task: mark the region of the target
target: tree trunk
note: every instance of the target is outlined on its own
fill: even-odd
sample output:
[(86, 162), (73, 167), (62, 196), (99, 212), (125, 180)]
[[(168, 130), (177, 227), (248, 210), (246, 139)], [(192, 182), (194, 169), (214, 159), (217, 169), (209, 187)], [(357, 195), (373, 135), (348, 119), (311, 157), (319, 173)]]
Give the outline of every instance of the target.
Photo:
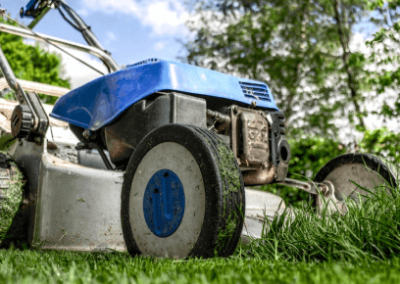
[(350, 52), (349, 50), (348, 43), (345, 39), (345, 35), (342, 24), (339, 11), (339, 0), (334, 0), (333, 4), (335, 13), (335, 19), (337, 24), (338, 32), (339, 37), (343, 52), (342, 56), (342, 60), (347, 74), (348, 82), (348, 86), (350, 90), (351, 97), (351, 101), (353, 102), (355, 109), (359, 119), (359, 123), (361, 127), (365, 128), (364, 121), (362, 117), (360, 106), (357, 101), (358, 96), (356, 82), (354, 76), (350, 67), (348, 63), (348, 56)]

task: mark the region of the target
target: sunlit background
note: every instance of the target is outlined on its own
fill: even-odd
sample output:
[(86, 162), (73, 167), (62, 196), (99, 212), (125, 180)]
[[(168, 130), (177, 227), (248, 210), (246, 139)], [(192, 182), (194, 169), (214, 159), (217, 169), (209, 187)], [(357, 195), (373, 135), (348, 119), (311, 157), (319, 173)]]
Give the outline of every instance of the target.
[[(183, 1), (177, 0), (167, 0), (145, 1), (129, 0), (107, 1), (87, 0), (83, 1), (75, 0), (65, 1), (85, 20), (102, 44), (112, 55), (119, 65), (124, 65), (134, 63), (138, 61), (153, 57), (172, 60), (177, 60), (177, 56), (182, 56), (184, 52), (180, 41), (184, 41), (188, 37), (189, 32), (185, 25), (188, 15), (187, 7), (185, 7)], [(86, 44), (80, 33), (75, 30), (63, 20), (57, 10), (51, 10), (34, 29), (35, 31), (84, 44)], [(70, 80), (72, 89), (98, 76), (98, 74), (66, 55), (62, 55), (65, 74)], [(27, 0), (9, 0), (0, 2), (1, 6), (14, 18), (26, 24), (30, 22), (30, 18), (20, 18), (19, 13), (21, 7), (25, 7)], [(73, 53), (99, 68), (105, 70), (103, 64), (95, 58), (86, 54), (74, 51)], [(50, 47), (51, 52), (55, 49)]]
[[(66, 2), (84, 19), (103, 45), (112, 55), (119, 65), (123, 66), (150, 58), (157, 58), (180, 61), (186, 59), (189, 50), (183, 45), (195, 37), (195, 33), (190, 32), (188, 26), (198, 29), (202, 26), (195, 21), (200, 12), (194, 12), (190, 3), (200, 3), (202, 1), (174, 0), (156, 0), (152, 1), (136, 0), (109, 0), (105, 1), (91, 0), (67, 0)], [(399, 119), (388, 118), (372, 113), (377, 109), (381, 109), (384, 102), (390, 105), (394, 104), (398, 94), (392, 89), (386, 89), (384, 95), (375, 96), (375, 92), (365, 92), (361, 95), (368, 97), (363, 106), (370, 114), (364, 118), (369, 130), (385, 126), (392, 131), (396, 131), (399, 125)], [(51, 10), (39, 23), (34, 29), (35, 31), (84, 44), (86, 43), (80, 34), (64, 21), (57, 10)], [(53, 47), (42, 44), (45, 49), (59, 54), (62, 58), (62, 77), (69, 79), (72, 88), (78, 87), (99, 76), (99, 74), (67, 55), (61, 53)], [(352, 37), (349, 41), (350, 52), (358, 52), (367, 56), (369, 52), (365, 42), (370, 39), (377, 30), (370, 19), (380, 16), (375, 12), (371, 12), (361, 19), (353, 26)], [(347, 142), (361, 139), (362, 135), (353, 131), (344, 115), (337, 115), (335, 124), (339, 129), (339, 140)], [(20, 8), (25, 6), (29, 0), (2, 0), (0, 4), (15, 19), (27, 24), (32, 20), (28, 18), (21, 19), (19, 15)], [(101, 61), (90, 55), (73, 50), (68, 50), (74, 55), (101, 70), (107, 72)], [(295, 124), (307, 115), (308, 110), (300, 104), (294, 104), (293, 109), (296, 114), (291, 115), (290, 122)], [(277, 82), (261, 74), (258, 79), (272, 85)], [(221, 32), (225, 26), (214, 19), (211, 25), (212, 29), (217, 29), (222, 26)], [(274, 94), (283, 108), (285, 97), (280, 98), (278, 92)], [(241, 76), (233, 71), (226, 70), (222, 67), (223, 72)], [(300, 89), (308, 91), (309, 85), (304, 84)], [(34, 40), (24, 40), (29, 44), (34, 44)], [(277, 66), (276, 73), (282, 72)], [(224, 64), (225, 60), (220, 60), (219, 64)], [(254, 77), (246, 73), (245, 77)], [(302, 126), (300, 121), (296, 127)], [(376, 68), (370, 64), (369, 68)], [(326, 86), (330, 84), (328, 79)], [(280, 91), (279, 87), (274, 91)], [(193, 21), (189, 25), (188, 21)], [(341, 57), (338, 52), (337, 57)]]

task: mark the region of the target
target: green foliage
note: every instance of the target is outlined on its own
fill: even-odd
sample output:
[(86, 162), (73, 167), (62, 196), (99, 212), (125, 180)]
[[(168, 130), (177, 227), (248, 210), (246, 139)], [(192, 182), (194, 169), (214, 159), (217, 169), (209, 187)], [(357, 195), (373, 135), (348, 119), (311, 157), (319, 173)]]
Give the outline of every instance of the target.
[[(398, 53), (392, 49), (378, 50), (371, 48), (361, 52), (350, 48), (352, 39), (361, 25), (368, 25), (369, 31), (383, 29), (372, 42), (381, 42), (385, 39), (400, 42), (398, 34), (389, 36), (385, 29), (399, 30), (398, 18), (400, 5), (398, 1), (368, 0), (329, 0), (307, 1), (291, 0), (287, 1), (269, 0), (248, 1), (244, 0), (227, 0), (205, 1), (195, 1), (195, 13), (200, 19), (187, 22), (196, 37), (185, 45), (188, 52), (187, 61), (199, 65), (245, 77), (267, 82), (271, 88), (279, 107), (283, 112), (287, 120), (287, 126), (293, 129), (336, 139), (339, 130), (334, 122), (338, 117), (347, 118), (350, 126), (361, 132), (367, 129), (363, 119), (370, 114), (365, 107), (366, 103), (374, 103), (385, 90), (399, 84), (400, 71), (389, 71), (384, 68), (369, 68), (378, 62), (383, 66), (392, 63), (398, 63)], [(398, 102), (395, 108), (385, 104), (383, 111), (373, 110), (383, 115), (393, 115), (399, 113)]]
[(391, 17), (391, 21), (393, 25), (381, 29), (374, 34), (374, 38), (366, 44), (376, 51), (371, 54), (371, 59), (375, 60), (377, 66), (383, 70), (373, 78), (373, 82), (379, 86), (378, 93), (383, 93), (392, 91), (396, 94), (391, 100), (395, 102), (385, 102), (381, 110), (376, 112), (377, 113), (386, 118), (390, 118), (399, 117), (400, 111), (400, 90), (399, 86), (400, 78), (400, 57), (397, 49), (400, 47), (400, 16), (396, 15), (395, 17)]
[[(373, 105), (382, 100), (381, 94), (385, 94), (390, 89), (395, 91), (394, 105), (391, 100), (386, 100), (382, 107), (373, 109), (372, 113), (387, 118), (399, 117), (400, 113), (400, 92), (398, 88), (400, 80), (400, 56), (393, 46), (400, 47), (400, 26), (399, 1), (368, 0), (348, 0), (288, 1), (266, 0), (251, 1), (243, 0), (217, 0), (215, 1), (195, 1), (196, 13), (201, 19), (187, 22), (195, 35), (194, 39), (185, 45), (188, 52), (187, 61), (196, 64), (268, 83), (279, 106), (286, 118), (286, 125), (291, 136), (299, 138), (289, 140), (293, 151), (289, 169), (289, 177), (299, 179), (312, 179), (321, 167), (332, 158), (349, 150), (338, 141), (339, 131), (337, 119), (347, 120), (349, 127), (365, 135), (360, 151), (386, 157), (388, 161), (398, 162), (399, 150), (398, 136), (384, 129), (373, 131), (368, 130), (363, 119), (370, 114), (366, 108), (367, 104)], [(304, 200), (308, 200), (308, 194), (299, 190), (277, 185), (267, 185), (262, 189), (281, 195), (286, 202), (299, 207)], [(359, 25), (368, 25), (369, 30), (378, 31), (373, 39), (360, 52), (349, 47)]]
[(400, 164), (400, 135), (389, 131), (386, 127), (372, 131), (365, 131), (363, 139), (360, 144), (361, 149), (365, 152), (373, 154), (381, 157), (385, 157), (387, 161), (397, 166)]
[[(57, 54), (48, 52), (37, 44), (33, 46), (24, 43), (21, 37), (5, 33), (0, 33), (0, 37), (1, 47), (13, 71), (17, 78), (58, 86), (69, 88), (70, 87), (69, 80), (63, 79), (60, 78), (61, 66), (61, 59)], [(57, 98), (43, 95), (40, 95), (41, 99), (48, 104), (54, 104)], [(0, 23), (5, 21), (0, 19)], [(8, 25), (13, 23), (7, 22)]]
[[(216, 10), (225, 8), (210, 7), (215, 13), (216, 18), (210, 19), (206, 18), (202, 19), (202, 27), (198, 29), (198, 23), (194, 23), (192, 27), (196, 34), (196, 39), (185, 46), (189, 53), (187, 59), (190, 63), (201, 65), (246, 77), (263, 81), (267, 81), (280, 107), (289, 121), (299, 112), (294, 106), (306, 104), (307, 114), (312, 113), (320, 102), (315, 96), (315, 88), (322, 88), (327, 100), (332, 88), (325, 87), (326, 75), (337, 69), (336, 58), (324, 55), (328, 52), (337, 50), (338, 46), (337, 42), (320, 40), (316, 40), (322, 38), (326, 39), (335, 38), (332, 27), (320, 22), (318, 13), (311, 9), (307, 1), (302, 4), (291, 1), (259, 1), (252, 5), (247, 5), (246, 1), (237, 1), (249, 11), (240, 15), (240, 8), (227, 5), (226, 9), (231, 9), (233, 13), (239, 12), (240, 18), (219, 15)], [(337, 131), (333, 124), (332, 127), (318, 128), (319, 131), (335, 136)], [(228, 27), (215, 29), (216, 21), (226, 22)], [(328, 107), (325, 113), (318, 112), (320, 116), (331, 116)], [(200, 7), (198, 13), (205, 13), (204, 7)], [(225, 1), (218, 1), (222, 5), (226, 5)], [(313, 86), (305, 89), (305, 85)], [(298, 121), (304, 121), (300, 117)]]

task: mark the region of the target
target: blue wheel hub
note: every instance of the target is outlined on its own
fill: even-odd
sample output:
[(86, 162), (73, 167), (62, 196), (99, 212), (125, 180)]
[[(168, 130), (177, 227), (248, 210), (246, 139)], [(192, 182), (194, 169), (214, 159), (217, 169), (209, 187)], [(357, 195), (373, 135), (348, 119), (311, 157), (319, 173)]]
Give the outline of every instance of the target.
[(146, 187), (145, 194), (144, 192), (143, 207), (145, 220), (152, 233), (159, 237), (167, 237), (173, 234), (179, 226), (183, 217), (185, 206), (185, 198), (182, 184), (178, 176), (173, 171), (165, 169), (162, 169), (155, 173), (150, 179)]

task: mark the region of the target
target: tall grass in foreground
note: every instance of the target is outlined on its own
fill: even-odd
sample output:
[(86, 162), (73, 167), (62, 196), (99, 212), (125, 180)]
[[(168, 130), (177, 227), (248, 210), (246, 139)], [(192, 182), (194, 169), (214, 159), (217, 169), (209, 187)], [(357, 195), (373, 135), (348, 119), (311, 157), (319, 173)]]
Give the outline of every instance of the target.
[(209, 283), (228, 284), (240, 283), (325, 284), (348, 283), (363, 284), (400, 283), (400, 258), (396, 256), (400, 249), (400, 239), (398, 232), (400, 217), (400, 191), (392, 188), (392, 193), (378, 193), (361, 203), (348, 202), (348, 215), (343, 216), (336, 214), (330, 216), (320, 217), (309, 207), (294, 210), (294, 218), (288, 216), (275, 219), (271, 224), (271, 229), (262, 240), (254, 240), (249, 246), (239, 246), (234, 256), (227, 258), (193, 259), (179, 260), (154, 258), (139, 256), (132, 258), (126, 253), (82, 253), (63, 251), (23, 250), (0, 250), (0, 283), (27, 283), (31, 284), (54, 283), (72, 284), (93, 283)]
[(381, 187), (380, 189), (370, 193), (363, 201), (360, 195), (358, 201), (347, 200), (348, 213), (343, 216), (338, 213), (330, 214), (324, 212), (320, 215), (316, 213), (314, 208), (310, 205), (306, 205), (299, 209), (293, 208), (291, 214), (289, 210), (269, 224), (270, 230), (266, 233), (264, 238), (257, 240), (253, 240), (249, 246), (240, 248), (237, 254), (247, 256), (263, 258), (270, 258), (293, 261), (309, 261), (342, 260), (359, 261), (363, 259), (380, 259), (384, 260), (399, 255), (400, 251), (400, 189), (396, 188)]

